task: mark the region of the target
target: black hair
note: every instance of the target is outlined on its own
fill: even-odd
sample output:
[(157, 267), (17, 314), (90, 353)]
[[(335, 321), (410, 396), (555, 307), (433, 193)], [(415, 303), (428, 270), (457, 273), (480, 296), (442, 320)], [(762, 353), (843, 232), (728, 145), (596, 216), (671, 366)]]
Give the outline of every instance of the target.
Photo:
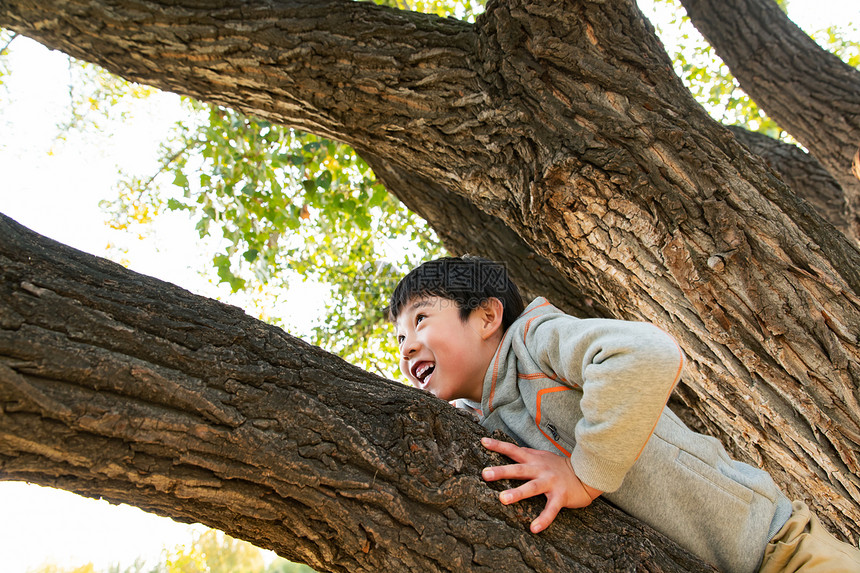
[(465, 322), (472, 311), (491, 298), (498, 298), (503, 305), (502, 327), (505, 331), (525, 309), (518, 287), (511, 280), (503, 264), (478, 257), (466, 255), (462, 257), (445, 257), (425, 262), (408, 273), (398, 284), (391, 296), (387, 312), (390, 321), (395, 322), (404, 306), (415, 298), (434, 296), (454, 301), (460, 309), (460, 319)]

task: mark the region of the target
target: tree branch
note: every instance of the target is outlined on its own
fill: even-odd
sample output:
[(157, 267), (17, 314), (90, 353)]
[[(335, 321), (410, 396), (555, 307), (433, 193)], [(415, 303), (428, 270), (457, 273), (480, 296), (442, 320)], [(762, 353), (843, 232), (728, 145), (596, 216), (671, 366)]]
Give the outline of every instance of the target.
[(860, 217), (860, 180), (852, 172), (852, 160), (860, 145), (860, 73), (823, 49), (793, 23), (773, 0), (681, 0), (695, 26), (712, 45), (744, 89), (762, 109), (804, 146), (834, 177), (847, 195), (853, 219)]
[(611, 316), (608, 310), (596, 304), (588, 294), (578, 290), (548, 261), (536, 252), (513, 230), (498, 218), (483, 212), (470, 202), (450, 191), (440, 184), (386, 161), (369, 151), (360, 150), (359, 154), (365, 159), (388, 190), (400, 198), (409, 209), (425, 219), (441, 238), (447, 250), (456, 255), (471, 254), (506, 263), (510, 276), (519, 287), (525, 300), (540, 296), (548, 297), (556, 306), (573, 315), (582, 318)]
[(379, 154), (407, 164), (415, 162), (415, 138), (422, 140), (422, 145), (454, 150), (472, 135), (465, 130), (476, 121), (468, 110), (487, 98), (477, 87), (473, 58), (476, 38), (470, 23), (348, 0), (288, 0), (276, 3), (260, 1), (220, 4), (216, 8), (198, 2), (126, 3), (109, 7), (96, 0), (85, 0), (68, 9), (52, 2), (36, 3), (11, 0), (0, 5), (0, 24), (24, 33), (50, 47), (98, 64), (127, 79), (233, 108), (254, 116), (374, 150)]
[(728, 126), (729, 130), (780, 175), (797, 195), (807, 201), (826, 219), (849, 238), (860, 244), (860, 213), (851, 211), (842, 188), (832, 175), (813, 157), (795, 145), (786, 144), (765, 135), (753, 132), (737, 126)]

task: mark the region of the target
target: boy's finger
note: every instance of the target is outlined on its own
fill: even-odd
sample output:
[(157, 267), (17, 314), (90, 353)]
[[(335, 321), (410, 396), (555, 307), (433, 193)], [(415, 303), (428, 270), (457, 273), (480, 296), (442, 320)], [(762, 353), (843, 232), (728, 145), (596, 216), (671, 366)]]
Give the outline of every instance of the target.
[(539, 516), (530, 524), (530, 531), (533, 533), (538, 533), (549, 527), (557, 516), (561, 508), (556, 501), (552, 499), (548, 501), (546, 506)]
[(531, 480), (536, 477), (534, 469), (527, 465), (523, 464), (510, 464), (510, 465), (486, 467), (482, 471), (482, 477), (487, 481), (494, 481), (502, 479)]
[(525, 499), (545, 493), (545, 490), (540, 485), (537, 480), (530, 480), (521, 486), (501, 492), (499, 498), (502, 503), (506, 505)]
[(507, 456), (516, 461), (522, 461), (523, 454), (527, 453), (528, 448), (522, 448), (509, 442), (505, 442), (486, 437), (481, 439), (481, 442), (484, 447), (490, 450)]

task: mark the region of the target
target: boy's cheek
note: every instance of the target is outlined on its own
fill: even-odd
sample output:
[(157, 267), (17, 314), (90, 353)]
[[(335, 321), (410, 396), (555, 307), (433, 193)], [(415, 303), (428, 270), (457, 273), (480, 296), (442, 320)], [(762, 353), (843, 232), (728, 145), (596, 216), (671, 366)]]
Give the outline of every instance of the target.
[(400, 361), (399, 368), (401, 373), (411, 385), (413, 384), (412, 380), (410, 378), (408, 371), (403, 361)]

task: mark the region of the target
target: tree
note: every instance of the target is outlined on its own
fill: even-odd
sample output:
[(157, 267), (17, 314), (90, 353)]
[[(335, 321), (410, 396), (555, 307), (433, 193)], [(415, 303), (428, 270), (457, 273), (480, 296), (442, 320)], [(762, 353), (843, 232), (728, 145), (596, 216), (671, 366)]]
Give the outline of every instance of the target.
[[(512, 1), (491, 3), (475, 25), (350, 2), (245, 3), (240, 7), (102, 7), (94, 1), (73, 9), (6, 1), (0, 8), (0, 23), (77, 57), (92, 60), (127, 78), (234, 108), (261, 118), (311, 131), (352, 145), (393, 193), (431, 224), (452, 252), (474, 252), (507, 262), (528, 293), (543, 293), (572, 312), (651, 320), (675, 334), (690, 358), (688, 374), (678, 394), (701, 425), (723, 439), (736, 455), (767, 468), (791, 495), (808, 500), (836, 532), (856, 537), (860, 506), (857, 451), (860, 440), (860, 411), (857, 407), (860, 256), (855, 245), (797, 197), (817, 195), (819, 190), (791, 189), (729, 132), (708, 118), (673, 74), (671, 65), (647, 22), (630, 2), (548, 2)], [(858, 90), (847, 89), (838, 115), (821, 113), (817, 132), (849, 133), (840, 144), (821, 146), (813, 152), (850, 203), (852, 180), (845, 175), (845, 148), (857, 143)], [(794, 57), (813, 68), (827, 55), (804, 47)], [(739, 19), (767, 1), (752, 0), (746, 9), (722, 14)], [(857, 71), (846, 67), (838, 72), (845, 86), (857, 81)], [(718, 51), (734, 38), (706, 33)], [(767, 16), (776, 28), (787, 24), (780, 11)], [(767, 42), (757, 50), (766, 58), (780, 48)], [(811, 76), (794, 79), (800, 91)], [(743, 30), (738, 20), (720, 26)]]

